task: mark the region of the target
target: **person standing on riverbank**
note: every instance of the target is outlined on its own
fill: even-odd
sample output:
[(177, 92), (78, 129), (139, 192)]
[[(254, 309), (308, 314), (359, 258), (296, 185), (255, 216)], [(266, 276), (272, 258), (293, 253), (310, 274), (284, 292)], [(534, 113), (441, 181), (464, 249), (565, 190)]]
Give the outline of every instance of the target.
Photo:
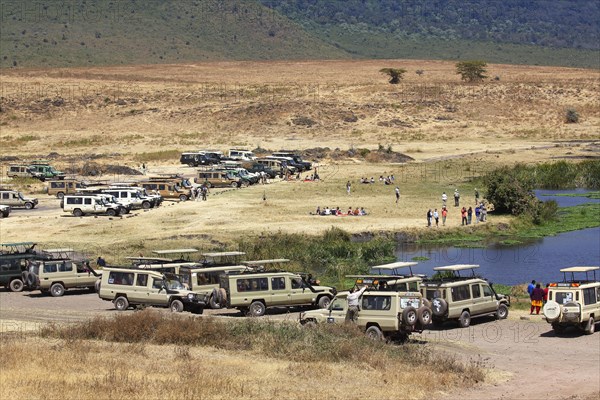
[(472, 207), (469, 207), (467, 211), (467, 224), (470, 225), (472, 221), (472, 217), (473, 211)]
[(457, 207), (459, 206), (459, 203), (460, 195), (457, 188), (456, 190), (455, 188), (454, 195), (454, 206)]
[(533, 314), (534, 309), (535, 307), (536, 315), (539, 315), (542, 304), (543, 306), (544, 291), (539, 283), (537, 283), (535, 288), (533, 289), (531, 297), (531, 304), (530, 315)]
[(446, 206), (443, 206), (442, 209), (442, 213), (441, 211), (442, 217), (442, 221), (444, 227), (446, 222), (447, 216), (447, 210)]
[(536, 281), (534, 280), (533, 279), (529, 285), (528, 284), (527, 291), (530, 297), (531, 298), (533, 291), (535, 287)]
[(431, 227), (432, 223), (432, 218), (433, 216), (432, 211), (430, 208), (427, 213), (427, 226), (428, 228)]
[(437, 209), (435, 209), (433, 215), (434, 220), (435, 218), (436, 227), (439, 227), (439, 214)]
[(442, 199), (442, 205), (444, 208), (447, 204), (447, 195), (444, 191), (441, 197)]
[(351, 191), (351, 185), (350, 181), (347, 181), (346, 187), (347, 195), (350, 195)]
[(399, 201), (400, 195), (400, 191), (398, 186), (395, 187), (396, 204), (397, 205)]

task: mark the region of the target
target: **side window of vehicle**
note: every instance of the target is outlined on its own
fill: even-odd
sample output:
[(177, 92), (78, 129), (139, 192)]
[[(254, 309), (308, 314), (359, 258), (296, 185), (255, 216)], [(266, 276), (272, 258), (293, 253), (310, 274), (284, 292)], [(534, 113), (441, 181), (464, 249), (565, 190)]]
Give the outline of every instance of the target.
[(599, 302), (600, 304), (600, 287), (597, 287), (595, 288), (596, 292), (596, 296), (597, 302)]
[(492, 292), (491, 288), (487, 285), (482, 285), (483, 289), (483, 293), (484, 297), (491, 297), (493, 295)]
[(2, 198), (5, 199), (9, 199), (9, 193), (2, 193)]
[(408, 286), (409, 291), (414, 291), (414, 292), (418, 291), (418, 283), (416, 282), (410, 282), (409, 281)]
[(84, 204), (87, 205), (91, 205), (92, 203), (92, 199), (90, 198), (85, 198), (84, 200)]
[(158, 189), (162, 191), (166, 189), (166, 186), (163, 184), (159, 185), (158, 184)]
[(72, 271), (72, 263), (63, 261), (62, 263), (58, 265), (58, 271), (61, 272), (67, 272)]
[(459, 301), (466, 300), (470, 298), (470, 294), (469, 285), (462, 285), (455, 287), (451, 288), (452, 297), (452, 301)]
[(158, 278), (153, 278), (152, 287), (155, 289), (161, 289), (163, 285), (163, 280)]
[(111, 271), (109, 272), (108, 283), (110, 284), (121, 285), (127, 285), (132, 286), (134, 281), (134, 273), (130, 273), (115, 271)]
[(473, 298), (479, 298), (481, 297), (481, 293), (480, 286), (479, 284), (472, 284), (471, 287), (472, 294)]
[(389, 310), (391, 306), (391, 296), (364, 296), (362, 300), (362, 309), (367, 310)]
[(55, 264), (44, 264), (43, 268), (43, 272), (46, 273), (52, 273), (57, 272), (57, 265)]
[(594, 304), (597, 302), (597, 298), (595, 290), (595, 288), (587, 288), (589, 289), (584, 289), (584, 303), (585, 305)]
[(294, 289), (298, 289), (303, 287), (303, 283), (301, 279), (302, 278), (292, 278), (291, 281), (291, 288)]
[(145, 287), (147, 285), (148, 279), (148, 275), (146, 274), (138, 274), (136, 280), (136, 286), (141, 286)]
[(286, 287), (285, 282), (285, 278), (283, 277), (274, 277), (272, 278), (271, 279), (271, 288), (274, 290), (284, 290)]

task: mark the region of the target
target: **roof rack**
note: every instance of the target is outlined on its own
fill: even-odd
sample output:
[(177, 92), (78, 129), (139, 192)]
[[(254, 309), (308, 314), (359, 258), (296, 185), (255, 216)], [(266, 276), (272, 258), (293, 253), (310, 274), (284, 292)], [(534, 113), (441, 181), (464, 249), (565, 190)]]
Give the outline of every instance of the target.
[[(564, 282), (590, 282), (597, 281), (596, 272), (600, 267), (598, 266), (576, 266), (560, 269), (560, 272), (563, 272)], [(574, 273), (585, 273), (585, 280), (579, 279), (575, 279)], [(567, 280), (567, 274), (570, 273), (571, 280)], [(589, 273), (592, 272), (592, 279), (588, 279), (590, 278)]]
[(191, 253), (195, 253), (199, 251), (198, 249), (192, 248), (185, 248), (183, 249), (175, 249), (161, 250), (157, 250), (151, 251), (154, 253), (160, 255), (174, 254)]
[[(475, 274), (475, 269), (479, 268), (479, 265), (475, 264), (456, 264), (446, 266), (434, 267), (433, 270), (439, 273), (447, 272), (451, 273), (450, 276), (445, 276), (441, 275), (435, 278), (428, 278), (424, 280), (427, 282), (435, 282), (452, 281), (469, 280), (467, 279), (482, 278)], [(467, 276), (461, 276), (459, 272), (465, 270), (471, 270), (471, 275)]]
[(266, 259), (264, 260), (258, 260), (246, 261), (241, 264), (243, 264), (247, 266), (255, 267), (259, 266), (263, 266), (266, 264), (286, 263), (291, 261), (288, 259)]
[(371, 270), (378, 270), (380, 275), (384, 271), (391, 275), (400, 275), (397, 270), (404, 268), (408, 268), (409, 270), (410, 276), (413, 276), (412, 267), (418, 264), (417, 262), (396, 262), (380, 265), (370, 267)]

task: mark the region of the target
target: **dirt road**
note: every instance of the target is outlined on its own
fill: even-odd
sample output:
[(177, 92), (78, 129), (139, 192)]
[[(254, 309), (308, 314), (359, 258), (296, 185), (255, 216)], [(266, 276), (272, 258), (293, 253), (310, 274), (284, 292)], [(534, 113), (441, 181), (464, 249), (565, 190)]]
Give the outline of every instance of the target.
[[(489, 371), (486, 383), (473, 388), (441, 394), (437, 398), (470, 400), (481, 399), (592, 399), (600, 395), (600, 333), (587, 336), (574, 331), (558, 338), (541, 316), (529, 316), (523, 311), (514, 311), (507, 320), (498, 321), (488, 318), (474, 319), (471, 327), (462, 330), (451, 323), (411, 336), (413, 340), (441, 351), (446, 351), (462, 359), (478, 362), (485, 366)], [(111, 303), (99, 299), (96, 294), (72, 290), (59, 299), (33, 292), (14, 293), (2, 291), (0, 295), (0, 332), (34, 330), (49, 322), (71, 322), (98, 316), (110, 316), (116, 313)], [(270, 310), (265, 318), (297, 320), (298, 310)], [(236, 310), (206, 310), (204, 315), (238, 318), (243, 318)]]

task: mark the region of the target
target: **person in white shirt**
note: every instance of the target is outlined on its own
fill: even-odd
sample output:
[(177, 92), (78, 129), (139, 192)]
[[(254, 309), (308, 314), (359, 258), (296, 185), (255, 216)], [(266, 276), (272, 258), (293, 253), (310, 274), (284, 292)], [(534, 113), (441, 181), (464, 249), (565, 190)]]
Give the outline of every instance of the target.
[(446, 206), (447, 198), (447, 194), (444, 192), (443, 191), (442, 198), (442, 205), (445, 206)]
[(355, 288), (350, 289), (350, 292), (347, 297), (348, 304), (348, 308), (347, 313), (345, 318), (345, 322), (351, 322), (356, 323), (357, 321), (359, 309), (359, 297), (363, 294), (367, 287), (368, 286), (363, 286), (360, 290), (356, 291)]

